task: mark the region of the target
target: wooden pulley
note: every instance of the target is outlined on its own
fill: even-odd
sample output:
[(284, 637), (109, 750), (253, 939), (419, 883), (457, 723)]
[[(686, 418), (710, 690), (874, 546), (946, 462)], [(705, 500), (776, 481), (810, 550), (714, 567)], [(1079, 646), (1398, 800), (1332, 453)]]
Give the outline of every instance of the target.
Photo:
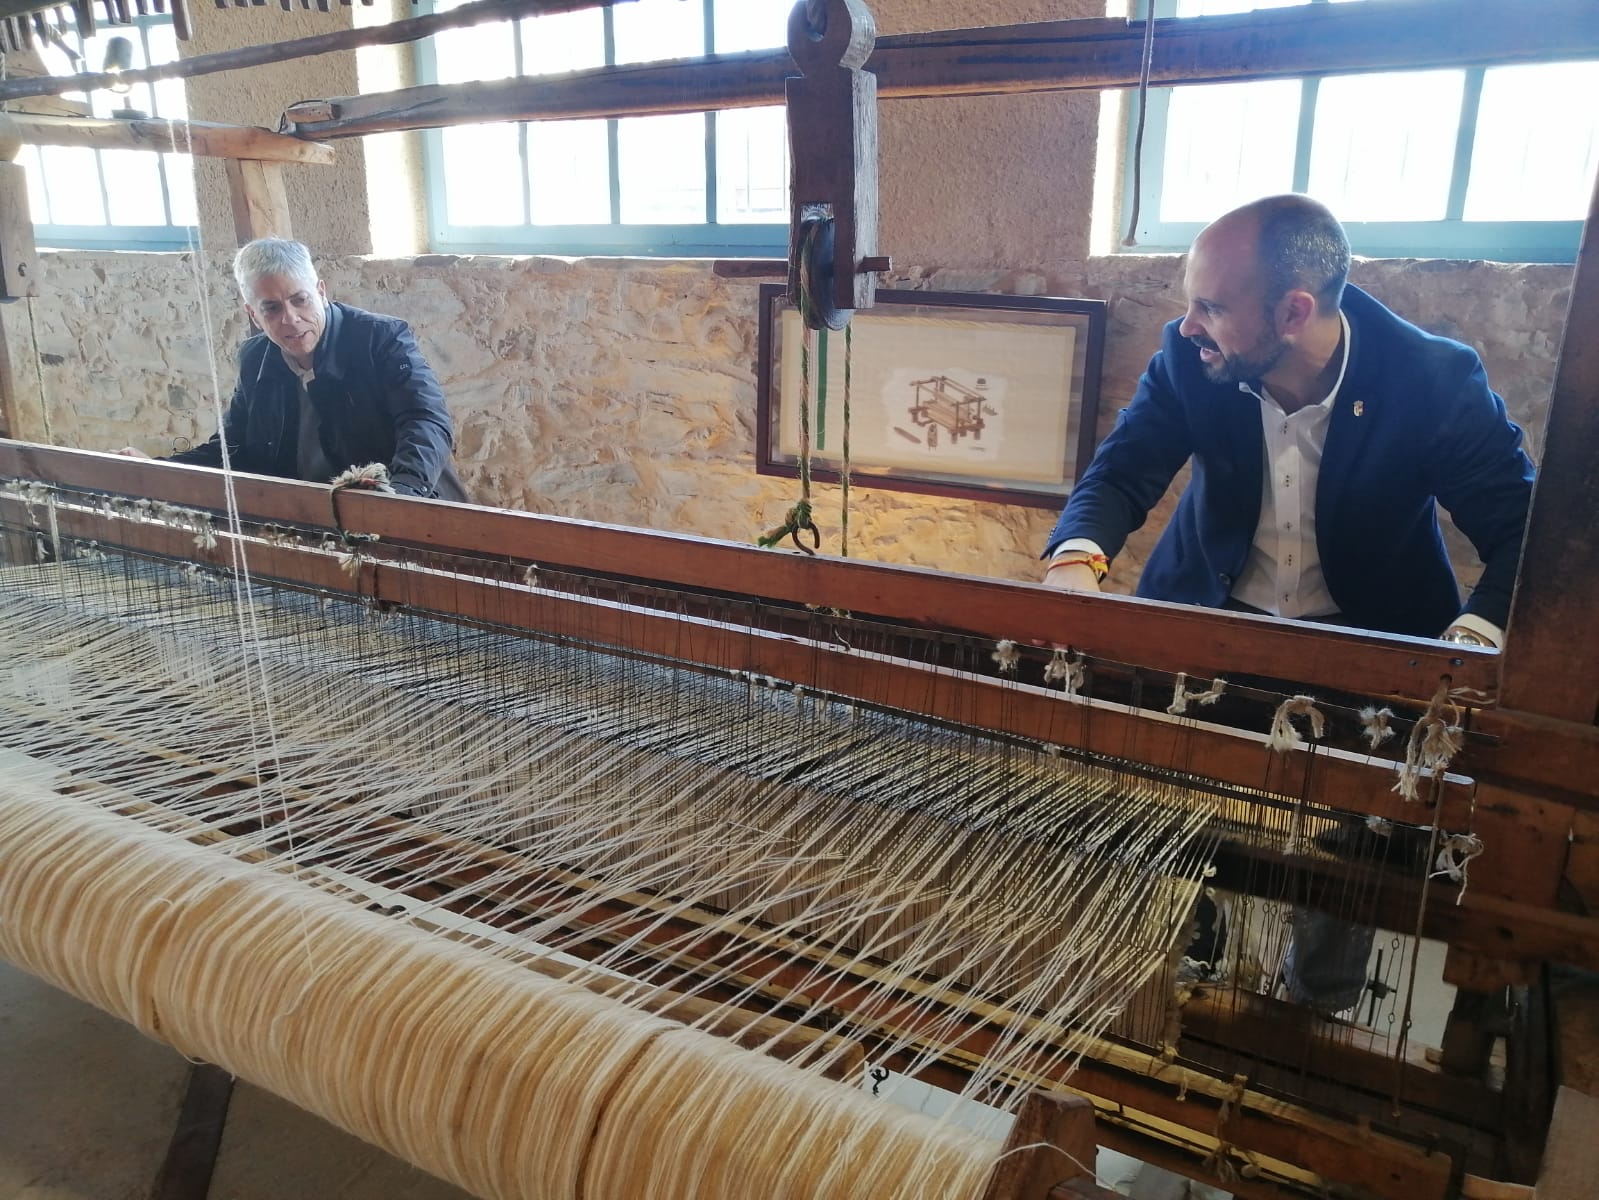
[(789, 291), (797, 301), (803, 291), (812, 327), (843, 328), (854, 309), (871, 307), (875, 296), (875, 270), (883, 268), (876, 254), (877, 214), (876, 76), (862, 69), (875, 43), (875, 23), (862, 0), (798, 0), (789, 19), (789, 51), (802, 75), (787, 79), (786, 94), (791, 160), (791, 187)]

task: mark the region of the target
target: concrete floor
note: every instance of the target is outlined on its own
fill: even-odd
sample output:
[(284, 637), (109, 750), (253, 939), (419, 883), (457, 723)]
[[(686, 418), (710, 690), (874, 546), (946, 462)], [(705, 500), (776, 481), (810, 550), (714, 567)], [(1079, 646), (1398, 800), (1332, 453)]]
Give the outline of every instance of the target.
[[(136, 1030), (0, 961), (0, 1197), (4, 1200), (145, 1200), (166, 1153), (189, 1072), (189, 1063), (173, 1050), (142, 1037)], [(445, 1184), (274, 1097), (243, 1083), (235, 1086), (210, 1200), (470, 1200), (466, 1193)]]

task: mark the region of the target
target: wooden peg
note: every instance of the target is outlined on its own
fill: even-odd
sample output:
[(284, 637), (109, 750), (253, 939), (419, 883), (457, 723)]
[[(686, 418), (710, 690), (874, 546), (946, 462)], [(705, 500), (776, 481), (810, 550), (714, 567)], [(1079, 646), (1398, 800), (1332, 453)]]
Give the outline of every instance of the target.
[(799, 0), (789, 16), (789, 51), (802, 75), (786, 80), (787, 116), (791, 150), (790, 295), (807, 291), (813, 326), (843, 327), (853, 310), (873, 305), (876, 276), (863, 268), (864, 260), (875, 259), (878, 215), (876, 77), (862, 68), (875, 43), (875, 23), (862, 0)]

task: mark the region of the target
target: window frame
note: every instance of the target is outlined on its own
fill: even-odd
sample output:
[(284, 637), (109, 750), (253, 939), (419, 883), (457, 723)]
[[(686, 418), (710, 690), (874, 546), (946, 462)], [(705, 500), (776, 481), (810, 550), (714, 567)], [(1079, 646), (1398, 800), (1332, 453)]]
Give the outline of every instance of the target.
[[(621, 221), (621, 188), (619, 166), (619, 121), (631, 118), (608, 118), (610, 222), (578, 225), (543, 225), (530, 222), (513, 225), (452, 225), (447, 219), (447, 194), (444, 165), (444, 128), (423, 130), (423, 186), (430, 251), (441, 253), (549, 254), (568, 256), (709, 257), (786, 257), (788, 250), (788, 222), (717, 222), (716, 158), (717, 152), (715, 111), (703, 113), (705, 136), (706, 221), (692, 224), (626, 224)], [(413, 59), (419, 85), (437, 84), (437, 56), (431, 38), (414, 43)], [(524, 193), (524, 211), (528, 211), (529, 150), (527, 132), (529, 121), (516, 122)], [(701, 0), (706, 55), (715, 52), (715, 0)], [(607, 64), (615, 59), (613, 8), (601, 8)], [(517, 78), (536, 78), (522, 74), (522, 40), (514, 38)], [(418, 11), (434, 12), (433, 0), (419, 0)]]
[[(41, 248), (67, 250), (183, 251), (193, 249), (198, 243), (198, 226), (171, 223), (173, 205), (172, 190), (168, 174), (172, 152), (155, 152), (158, 158), (157, 168), (161, 191), (162, 206), (170, 221), (163, 225), (140, 225), (108, 224), (100, 225), (62, 224), (34, 219), (33, 234), (35, 245)], [(137, 14), (127, 25), (104, 26), (98, 31), (110, 36), (127, 36), (129, 31), (137, 30), (146, 63), (150, 59), (149, 28), (174, 24), (170, 13)], [(102, 148), (93, 147), (103, 206), (109, 216), (111, 206)], [(147, 87), (152, 119), (164, 119), (155, 110), (155, 90), (147, 85), (137, 85)], [(189, 159), (189, 169), (193, 172), (193, 155)], [(40, 188), (46, 187), (41, 177)]]
[[(1374, 258), (1420, 258), (1568, 264), (1575, 261), (1583, 226), (1583, 221), (1468, 221), (1463, 217), (1485, 67), (1439, 68), (1464, 71), (1464, 83), (1445, 217), (1435, 221), (1342, 223), (1355, 254)], [(1118, 216), (1118, 253), (1186, 252), (1205, 222), (1167, 222), (1157, 219), (1164, 182), (1164, 152), (1172, 87), (1151, 87), (1147, 94), (1140, 217), (1133, 246), (1120, 246), (1131, 214), (1137, 121), (1136, 91), (1126, 109), (1122, 195)], [(1322, 76), (1300, 77), (1301, 97), (1293, 173), (1288, 191), (1307, 191), (1317, 98)], [(1157, 17), (1175, 17), (1177, 0), (1154, 0)], [(1137, 0), (1138, 20), (1148, 11), (1148, 0)], [(1332, 0), (1307, 0), (1314, 5)]]

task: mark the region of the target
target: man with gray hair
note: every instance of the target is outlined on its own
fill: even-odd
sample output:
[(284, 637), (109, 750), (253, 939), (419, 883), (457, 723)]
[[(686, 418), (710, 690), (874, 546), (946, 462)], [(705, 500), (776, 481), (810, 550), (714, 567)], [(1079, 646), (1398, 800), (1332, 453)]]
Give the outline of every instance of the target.
[(437, 381), (406, 322), (329, 300), (306, 247), (296, 241), (263, 237), (239, 249), (233, 271), (247, 311), (259, 331), (239, 348), (239, 379), (221, 431), (205, 443), (169, 457), (169, 461), (220, 468), (225, 436), (229, 466), (242, 471), (325, 483), (352, 466), (382, 463), (388, 468), (390, 485), (401, 494), (465, 501), (467, 497), (451, 461), (453, 427)]
[[(1412, 326), (1346, 280), (1352, 258), (1344, 230), (1325, 206), (1303, 195), (1260, 199), (1224, 215), (1200, 232), (1186, 260), (1184, 317), (1169, 323), (1135, 395), (1079, 480), (1046, 546), (1046, 585), (1094, 592), (1130, 533), (1140, 527), (1186, 461), (1192, 478), (1142, 573), (1137, 594), (1150, 598), (1498, 647), (1507, 622), (1532, 487), (1533, 466), (1474, 349)], [(1291, 998), (1328, 1014), (1347, 1010), (1361, 999), (1372, 937), (1370, 928), (1301, 908), (1293, 913), (1294, 940), (1282, 970)], [(1439, 505), (1475, 546), (1485, 569), (1464, 605), (1438, 524)], [(1322, 846), (1339, 852), (1374, 853), (1363, 826), (1352, 826)], [(1196, 944), (1211, 947), (1191, 956), (1214, 959), (1223, 936), (1215, 910)]]

